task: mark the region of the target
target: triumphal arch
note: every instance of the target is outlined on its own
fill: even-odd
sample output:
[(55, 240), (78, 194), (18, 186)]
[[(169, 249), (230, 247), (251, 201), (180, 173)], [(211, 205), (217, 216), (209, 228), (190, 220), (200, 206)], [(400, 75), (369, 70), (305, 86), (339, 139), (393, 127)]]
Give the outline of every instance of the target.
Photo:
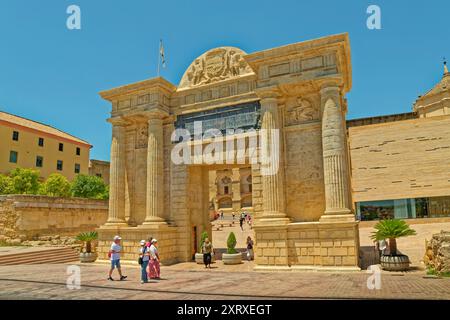
[[(235, 47), (221, 47), (207, 51), (191, 63), (177, 86), (159, 77), (100, 92), (101, 96), (112, 103), (111, 116), (108, 120), (112, 125), (109, 217), (107, 223), (99, 229), (99, 257), (106, 259), (112, 237), (117, 234), (122, 235), (124, 248), (123, 259), (135, 261), (139, 241), (151, 235), (159, 240), (162, 263), (191, 261), (203, 230), (210, 232), (208, 171), (245, 167), (251, 167), (255, 239), (255, 270), (329, 269), (358, 270), (358, 227), (352, 208), (348, 151), (345, 118), (347, 107), (345, 96), (351, 87), (351, 67), (348, 34), (340, 34), (248, 54)], [(221, 148), (210, 146), (222, 133)]]

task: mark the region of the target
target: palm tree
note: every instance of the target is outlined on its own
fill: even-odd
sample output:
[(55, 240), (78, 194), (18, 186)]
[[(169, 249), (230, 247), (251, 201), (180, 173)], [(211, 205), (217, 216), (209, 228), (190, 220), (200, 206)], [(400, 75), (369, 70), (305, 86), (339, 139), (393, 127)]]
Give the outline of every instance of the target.
[(416, 231), (412, 229), (407, 225), (405, 221), (396, 219), (389, 219), (380, 221), (373, 227), (377, 230), (372, 233), (371, 239), (379, 241), (380, 240), (389, 239), (389, 251), (391, 256), (397, 256), (397, 246), (396, 239), (398, 238), (412, 235), (416, 235)]
[(91, 253), (92, 251), (92, 241), (93, 241), (97, 240), (98, 236), (98, 233), (94, 231), (95, 232), (87, 232), (81, 233), (76, 236), (76, 240), (81, 241), (85, 243), (85, 252), (87, 253)]

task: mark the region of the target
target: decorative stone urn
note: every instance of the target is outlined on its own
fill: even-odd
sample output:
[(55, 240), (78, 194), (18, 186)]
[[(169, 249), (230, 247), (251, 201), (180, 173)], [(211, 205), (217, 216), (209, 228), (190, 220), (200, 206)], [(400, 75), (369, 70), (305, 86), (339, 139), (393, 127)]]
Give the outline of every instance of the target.
[(380, 259), (381, 266), (383, 270), (392, 271), (406, 271), (409, 269), (410, 265), (410, 261), (408, 256), (404, 255), (396, 255), (392, 256), (388, 255), (382, 255)]
[(232, 265), (241, 264), (242, 262), (242, 253), (240, 252), (232, 254), (224, 253), (222, 255), (222, 260), (223, 264), (228, 265)]
[(80, 255), (80, 262), (85, 263), (90, 263), (95, 262), (98, 256), (97, 253), (93, 252), (87, 253), (89, 252), (81, 252)]

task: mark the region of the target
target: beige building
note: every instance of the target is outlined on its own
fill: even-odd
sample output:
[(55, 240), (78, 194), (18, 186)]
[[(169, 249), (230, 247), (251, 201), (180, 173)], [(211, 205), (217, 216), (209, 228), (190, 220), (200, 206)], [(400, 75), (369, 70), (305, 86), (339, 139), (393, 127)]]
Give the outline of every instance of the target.
[(371, 220), (388, 217), (405, 218), (419, 218), (432, 217), (437, 218), (450, 217), (450, 74), (445, 64), (443, 77), (437, 85), (425, 94), (417, 99), (411, 113), (352, 120), (347, 122), (350, 148), (351, 162), (353, 197), (358, 218), (362, 220)]
[(243, 211), (248, 212), (253, 212), (252, 193), (252, 178), (251, 167), (245, 167), (243, 168), (237, 168), (214, 171), (209, 171), (210, 197), (210, 201), (215, 211), (225, 213), (223, 214), (238, 213)]
[[(116, 233), (123, 237), (123, 259), (135, 261), (139, 241), (151, 235), (159, 240), (162, 263), (191, 261), (203, 230), (211, 232), (209, 217), (210, 200), (209, 172), (251, 168), (251, 189), (256, 242), (255, 261), (257, 270), (288, 270), (295, 269), (358, 270), (358, 223), (352, 210), (352, 199), (345, 118), (347, 107), (346, 94), (352, 86), (349, 38), (347, 34), (340, 34), (248, 54), (235, 47), (222, 47), (209, 50), (194, 60), (188, 68), (177, 86), (160, 77), (146, 80), (101, 92), (101, 96), (111, 103), (112, 144), (111, 155), (109, 215), (107, 223), (99, 229), (99, 257), (106, 260), (111, 240)], [(232, 149), (236, 141), (243, 141), (249, 152), (242, 155), (243, 162), (212, 164), (198, 156), (210, 149), (212, 137), (205, 134), (211, 127), (225, 133), (229, 129), (243, 129), (247, 131), (227, 135), (227, 147)], [(182, 162), (174, 161), (181, 145), (172, 136), (176, 128), (185, 133), (182, 140), (186, 142)], [(191, 129), (196, 134), (196, 121), (204, 125), (200, 130), (201, 139), (191, 139)], [(235, 153), (216, 149), (213, 155), (223, 159)], [(256, 133), (259, 147), (250, 147)], [(260, 161), (251, 161), (255, 154)]]
[(108, 161), (104, 161), (92, 159), (89, 162), (89, 175), (94, 176), (96, 176), (102, 178), (105, 184), (109, 185), (110, 169), (110, 164)]
[(71, 180), (79, 173), (84, 174), (88, 174), (89, 158), (89, 153), (92, 146), (87, 142), (51, 126), (0, 111), (0, 139), (2, 143), (0, 150), (0, 173), (7, 174), (16, 167), (36, 169), (40, 171), (41, 178), (46, 179), (51, 173), (59, 173)]

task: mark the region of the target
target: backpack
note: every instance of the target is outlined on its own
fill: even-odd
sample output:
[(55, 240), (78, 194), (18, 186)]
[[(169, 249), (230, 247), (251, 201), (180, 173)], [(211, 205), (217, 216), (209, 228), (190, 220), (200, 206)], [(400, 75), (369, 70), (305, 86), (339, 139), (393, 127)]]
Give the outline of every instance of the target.
[(145, 246), (142, 255), (143, 253), (143, 256), (138, 258), (138, 264), (141, 265), (143, 264), (143, 258), (146, 252), (147, 247)]

